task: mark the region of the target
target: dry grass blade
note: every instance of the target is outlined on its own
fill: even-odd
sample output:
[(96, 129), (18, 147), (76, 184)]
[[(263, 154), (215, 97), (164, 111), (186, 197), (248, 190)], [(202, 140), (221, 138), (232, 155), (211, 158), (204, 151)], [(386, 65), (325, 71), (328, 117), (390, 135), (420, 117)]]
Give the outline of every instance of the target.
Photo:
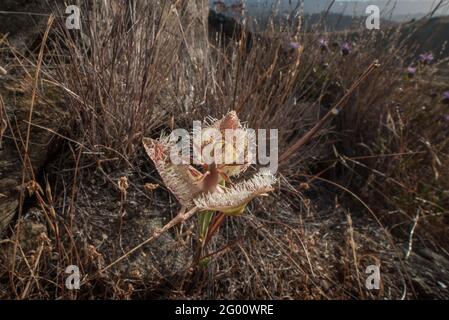
[[(28, 152), (30, 139), (31, 129), (31, 125), (36, 97), (39, 80), (39, 74), (40, 74), (43, 61), (45, 47), (48, 37), (49, 33), (54, 21), (54, 16), (51, 14), (47, 22), (47, 27), (42, 40), (39, 53), (37, 66), (35, 72), (29, 113), (28, 116), (28, 123), (25, 141), (24, 144), (24, 157), (23, 155), (24, 161), (22, 171), (22, 180), (21, 185), (24, 186), (28, 172), (31, 175), (35, 181), (33, 169), (30, 158)], [(19, 212), (18, 216), (19, 222), (17, 226), (17, 234), (21, 233), (20, 232), (20, 223), (23, 212), (24, 188), (21, 188), (19, 200)], [(17, 253), (18, 239), (16, 239), (13, 251), (13, 256), (14, 258), (12, 263), (11, 270), (12, 274), (14, 274), (15, 266), (15, 258)]]
[(7, 128), (6, 112), (2, 97), (0, 95), (0, 149), (2, 148), (2, 144), (3, 136)]
[(354, 92), (363, 82), (375, 69), (379, 67), (378, 62), (374, 62), (367, 68), (359, 78), (339, 101), (317, 124), (300, 139), (290, 147), (283, 153), (279, 159), (279, 163), (282, 163), (292, 156), (295, 153), (304, 145), (312, 139), (319, 130), (327, 123), (333, 118), (341, 112), (346, 105), (349, 98)]

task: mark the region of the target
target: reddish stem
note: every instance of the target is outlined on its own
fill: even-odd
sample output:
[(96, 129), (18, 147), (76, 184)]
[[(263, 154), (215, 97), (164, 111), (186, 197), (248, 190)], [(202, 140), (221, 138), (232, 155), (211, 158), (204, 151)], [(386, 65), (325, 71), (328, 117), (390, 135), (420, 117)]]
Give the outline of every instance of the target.
[(226, 216), (225, 214), (221, 213), (219, 213), (215, 218), (209, 229), (203, 245), (205, 247), (208, 243), (212, 237), (218, 230), (221, 224), (223, 223)]

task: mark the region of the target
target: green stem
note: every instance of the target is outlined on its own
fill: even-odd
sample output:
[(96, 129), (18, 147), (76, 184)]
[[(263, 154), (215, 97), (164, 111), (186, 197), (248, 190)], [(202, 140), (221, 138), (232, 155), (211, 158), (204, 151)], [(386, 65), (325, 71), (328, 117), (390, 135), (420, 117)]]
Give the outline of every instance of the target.
[(203, 211), (205, 212), (200, 212), (198, 216), (199, 221), (199, 236), (201, 241), (205, 238), (208, 232), (209, 226), (210, 223), (214, 215), (214, 211)]

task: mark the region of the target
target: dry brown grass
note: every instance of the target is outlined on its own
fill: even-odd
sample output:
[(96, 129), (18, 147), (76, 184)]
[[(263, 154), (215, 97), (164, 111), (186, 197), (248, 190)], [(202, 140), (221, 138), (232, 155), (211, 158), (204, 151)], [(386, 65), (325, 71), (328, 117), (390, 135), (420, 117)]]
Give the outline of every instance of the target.
[[(418, 248), (427, 248), (447, 260), (448, 166), (448, 125), (441, 118), (447, 107), (438, 99), (441, 92), (448, 89), (435, 75), (438, 66), (423, 66), (414, 80), (405, 80), (403, 72), (414, 53), (406, 50), (397, 33), (374, 34), (366, 32), (348, 35), (304, 34), (297, 30), (286, 30), (282, 37), (272, 37), (273, 33), (250, 36), (244, 32), (232, 40), (211, 36), (213, 42), (203, 36), (190, 37), (194, 22), (187, 23), (181, 12), (169, 11), (169, 1), (163, 6), (155, 6), (148, 2), (137, 12), (131, 28), (126, 6), (95, 9), (84, 29), (88, 40), (58, 28), (42, 69), (42, 79), (58, 85), (67, 100), (67, 108), (72, 115), (71, 132), (64, 133), (63, 148), (58, 157), (49, 162), (46, 171), (50, 176), (48, 184), (30, 185), (38, 205), (19, 218), (23, 230), (15, 230), (0, 242), (0, 297), (37, 299), (150, 298), (375, 299), (420, 298), (434, 289), (434, 297), (447, 297), (447, 293), (422, 278), (430, 269), (421, 269), (413, 262)], [(312, 141), (290, 156), (281, 168), (277, 190), (272, 198), (253, 201), (244, 217), (227, 220), (211, 243), (209, 250), (211, 261), (209, 268), (193, 272), (189, 267), (195, 240), (194, 218), (105, 271), (106, 266), (140, 243), (178, 211), (178, 204), (166, 190), (158, 189), (151, 193), (145, 192), (145, 183), (160, 183), (158, 175), (145, 158), (140, 142), (143, 136), (158, 137), (161, 132), (177, 127), (190, 128), (193, 121), (208, 115), (218, 117), (233, 108), (251, 128), (279, 128), (279, 148), (284, 151), (296, 142), (333, 106), (340, 100), (368, 66), (376, 59), (382, 64), (346, 101), (346, 108), (335, 120), (321, 129)], [(324, 36), (337, 43), (351, 38), (356, 45), (349, 56), (343, 57), (338, 49), (321, 50), (316, 42)], [(70, 291), (65, 288), (65, 267), (72, 264), (80, 266), (83, 277), (81, 291)], [(382, 285), (381, 290), (369, 291), (364, 288), (366, 265), (381, 265)], [(421, 213), (412, 240), (414, 244), (410, 260), (404, 258), (417, 209)], [(122, 177), (127, 177), (129, 183), (125, 198), (116, 183)], [(289, 50), (290, 40), (300, 41), (302, 49)]]

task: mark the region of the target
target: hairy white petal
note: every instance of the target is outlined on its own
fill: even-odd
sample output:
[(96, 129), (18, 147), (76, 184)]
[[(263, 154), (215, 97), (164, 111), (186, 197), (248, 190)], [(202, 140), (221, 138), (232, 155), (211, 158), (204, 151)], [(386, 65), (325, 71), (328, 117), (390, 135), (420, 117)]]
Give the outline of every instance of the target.
[(188, 165), (175, 165), (171, 163), (168, 156), (170, 148), (168, 137), (163, 137), (158, 141), (151, 139), (144, 139), (143, 142), (145, 149), (148, 155), (154, 163), (166, 187), (174, 194), (181, 204), (188, 207), (192, 207), (193, 205), (192, 199), (201, 191), (196, 182), (196, 178), (191, 174), (196, 170)]
[(217, 211), (230, 210), (234, 208), (238, 208), (246, 204), (254, 198), (262, 194), (272, 191), (273, 189), (272, 185), (276, 182), (276, 178), (269, 172), (260, 172), (248, 180), (239, 183), (228, 189), (223, 189), (219, 192), (203, 194), (193, 200), (196, 206), (201, 210), (215, 210)]

